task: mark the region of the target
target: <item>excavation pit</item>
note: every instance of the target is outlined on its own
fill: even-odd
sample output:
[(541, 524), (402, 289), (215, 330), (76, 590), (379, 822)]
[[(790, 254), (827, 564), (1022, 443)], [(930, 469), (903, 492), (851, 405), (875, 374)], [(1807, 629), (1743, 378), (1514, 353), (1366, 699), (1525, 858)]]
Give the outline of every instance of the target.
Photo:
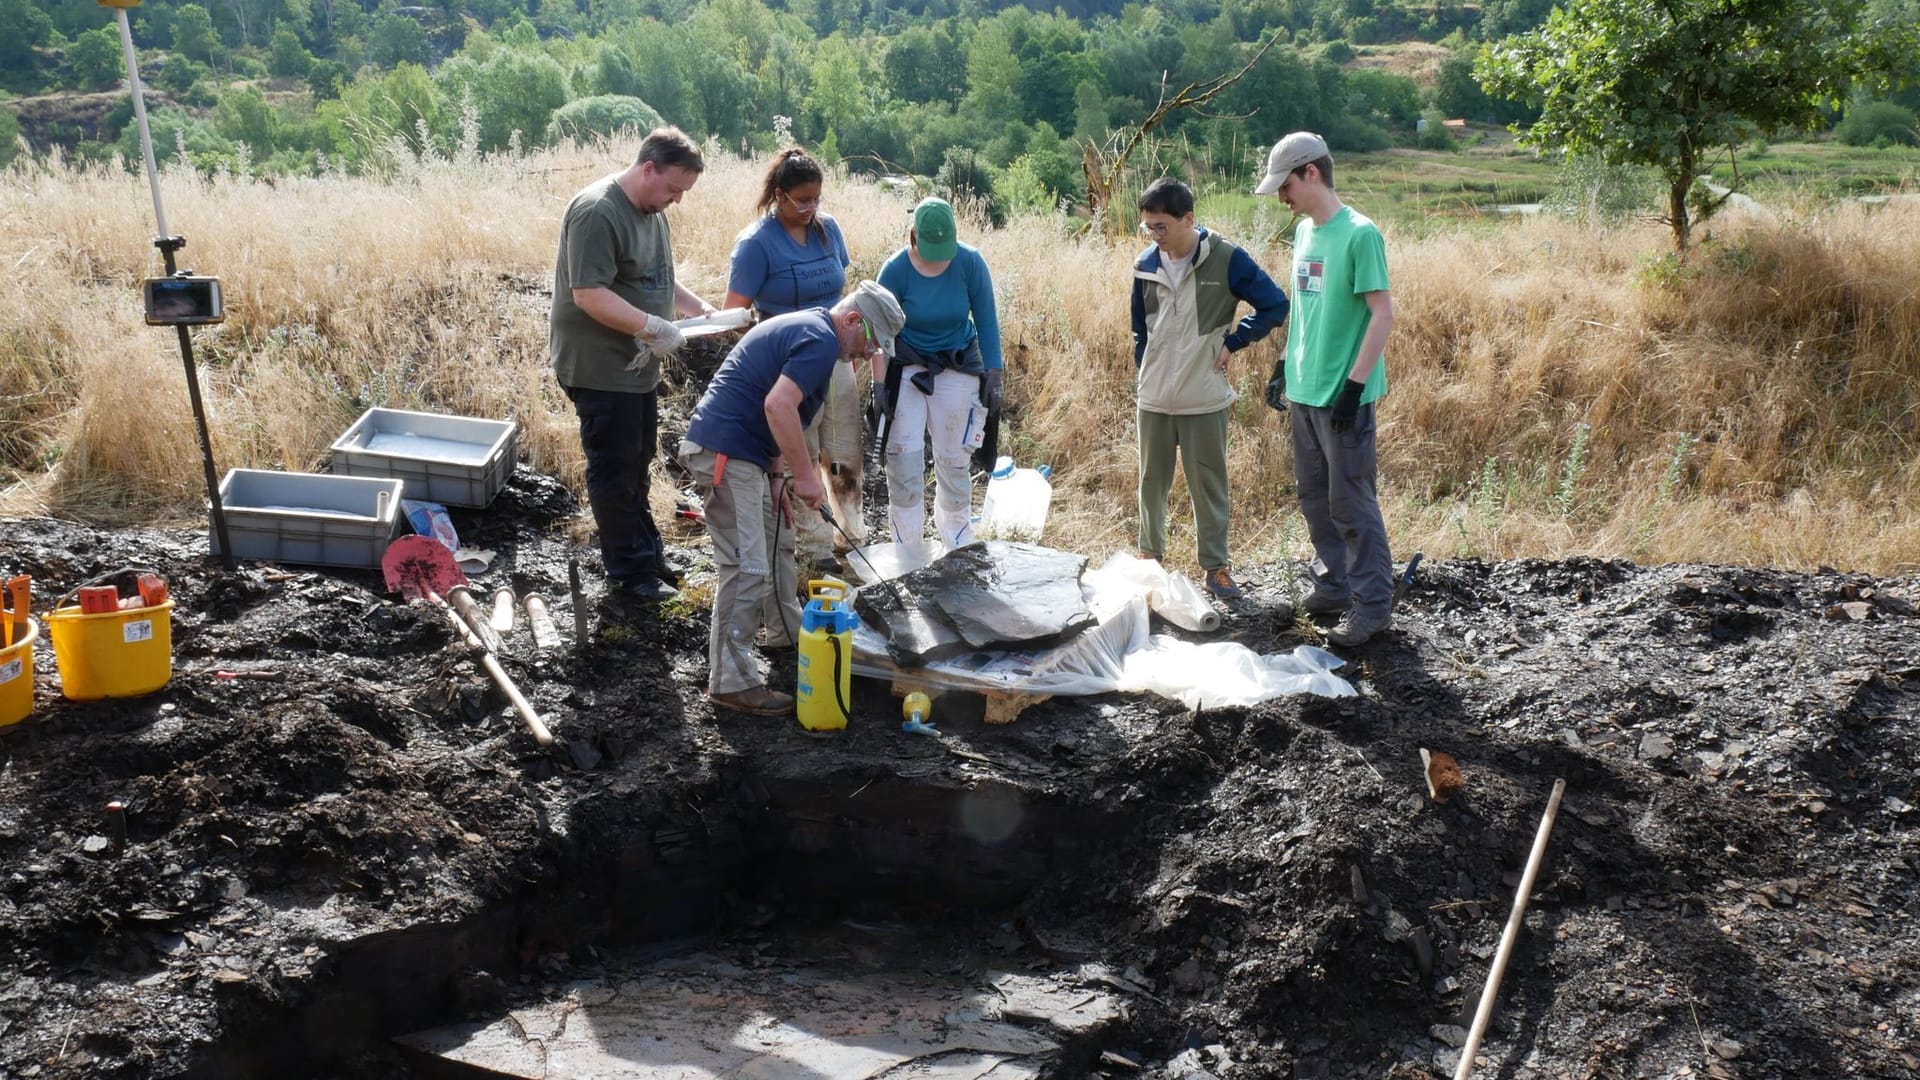
[[(539, 748), (433, 608), (388, 597), (374, 572), (213, 565), (198, 532), (13, 521), (6, 555), (41, 582), (78, 581), (128, 565), (155, 566), (173, 588), (175, 677), (152, 696), (87, 703), (65, 702), (43, 651), (32, 716), (0, 735), (0, 1074), (27, 1078), (405, 1078), (452, 1066), (393, 1040), (584, 1010), (604, 1032), (670, 1024), (611, 1009), (610, 988), (690, 983), (686, 963), (746, 980), (702, 991), (755, 1003), (714, 1023), (705, 1040), (741, 1052), (755, 1032), (833, 1030), (871, 1050), (871, 1029), (804, 1009), (754, 980), (774, 972), (828, 998), (916, 994), (913, 1015), (1005, 1022), (973, 1007), (1008, 999), (1006, 974), (1116, 1001), (1120, 1013), (1083, 1029), (1021, 1014), (1010, 1022), (1060, 1049), (1003, 1064), (1054, 1077), (1408, 1077), (1449, 1075), (1550, 787), (1564, 777), (1568, 792), (1482, 1054), (1490, 1075), (1735, 1073), (1743, 1078), (1920, 1075), (1911, 983), (1920, 900), (1917, 579), (1595, 560), (1429, 563), (1386, 636), (1348, 654), (1357, 698), (1286, 697), (1254, 708), (1200, 708), (1141, 693), (1052, 698), (1000, 726), (951, 701), (935, 704), (939, 738), (900, 732), (899, 702), (882, 684), (856, 679), (850, 726), (831, 737), (711, 709), (704, 700), (706, 611), (690, 600), (637, 625), (597, 620), (586, 646), (511, 657), (512, 673), (566, 745)], [(524, 467), (461, 536), (498, 552), (496, 573), (551, 598), (564, 626), (571, 496)], [(1245, 567), (1249, 598), (1226, 610), (1220, 636), (1266, 655), (1318, 640), (1316, 627), (1277, 617), (1299, 567)], [(1442, 805), (1428, 797), (1420, 750), (1456, 757), (1466, 785)], [(938, 1061), (1011, 1051), (931, 1045)], [(105, 808), (124, 807), (124, 845)]]

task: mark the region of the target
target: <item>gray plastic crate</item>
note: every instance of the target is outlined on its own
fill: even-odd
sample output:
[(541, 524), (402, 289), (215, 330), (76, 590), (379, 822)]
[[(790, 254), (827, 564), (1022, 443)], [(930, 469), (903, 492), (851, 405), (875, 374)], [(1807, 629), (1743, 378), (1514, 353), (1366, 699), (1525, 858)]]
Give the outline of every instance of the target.
[[(402, 483), (399, 479), (237, 469), (229, 471), (220, 487), (223, 509), (236, 558), (351, 567), (377, 567), (404, 518), (400, 511)], [(210, 545), (215, 554), (221, 554), (217, 531), (210, 528)]]
[(332, 445), (332, 470), (339, 475), (397, 477), (406, 482), (405, 498), (475, 508), (487, 506), (505, 484), (515, 465), (516, 423), (372, 407)]

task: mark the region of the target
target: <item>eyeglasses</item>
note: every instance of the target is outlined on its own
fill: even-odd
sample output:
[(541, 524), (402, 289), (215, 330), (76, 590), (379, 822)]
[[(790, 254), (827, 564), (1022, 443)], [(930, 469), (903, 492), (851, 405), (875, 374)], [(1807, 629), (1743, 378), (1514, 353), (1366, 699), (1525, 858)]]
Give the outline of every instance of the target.
[(782, 191), (781, 197), (797, 210), (803, 212), (817, 209), (822, 204), (823, 198), (819, 196), (809, 200), (796, 200)]
[(872, 329), (870, 322), (862, 315), (861, 323), (867, 343), (869, 353), (876, 351), (879, 347)]
[(1169, 223), (1149, 223), (1142, 221), (1138, 227), (1142, 234), (1158, 239), (1166, 235), (1170, 227)]

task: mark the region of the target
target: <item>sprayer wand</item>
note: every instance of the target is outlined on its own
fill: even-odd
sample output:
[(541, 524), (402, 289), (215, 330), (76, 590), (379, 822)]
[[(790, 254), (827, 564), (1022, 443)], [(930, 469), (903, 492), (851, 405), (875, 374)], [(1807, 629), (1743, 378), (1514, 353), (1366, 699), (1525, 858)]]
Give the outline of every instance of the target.
[(818, 509), (823, 519), (836, 530), (849, 545), (852, 552), (857, 554), (873, 576), (875, 582), (885, 586), (898, 609), (905, 612), (906, 606), (904, 600), (892, 581), (880, 574), (857, 543), (836, 520), (827, 502), (823, 500)]

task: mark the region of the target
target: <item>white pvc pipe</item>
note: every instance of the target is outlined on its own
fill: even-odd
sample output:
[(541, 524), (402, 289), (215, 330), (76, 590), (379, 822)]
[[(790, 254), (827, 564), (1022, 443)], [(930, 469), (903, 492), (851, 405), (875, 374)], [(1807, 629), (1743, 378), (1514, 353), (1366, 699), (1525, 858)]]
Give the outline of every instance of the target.
[(1533, 885), (1544, 856), (1566, 785), (1565, 779), (1557, 779), (1554, 786), (1516, 895), (1515, 902), (1489, 973), (1468, 1038), (1463, 1047), (1453, 1080), (1467, 1080), (1473, 1069), (1473, 1062), (1495, 1006), (1502, 977), (1523, 922)]
[(138, 74), (136, 53), (130, 29), (130, 22), (125, 8), (116, 8), (117, 16), (135, 115), (137, 121), (146, 172), (154, 205), (159, 238), (165, 239), (171, 236), (163, 206), (156, 163), (144, 100), (144, 91)]

